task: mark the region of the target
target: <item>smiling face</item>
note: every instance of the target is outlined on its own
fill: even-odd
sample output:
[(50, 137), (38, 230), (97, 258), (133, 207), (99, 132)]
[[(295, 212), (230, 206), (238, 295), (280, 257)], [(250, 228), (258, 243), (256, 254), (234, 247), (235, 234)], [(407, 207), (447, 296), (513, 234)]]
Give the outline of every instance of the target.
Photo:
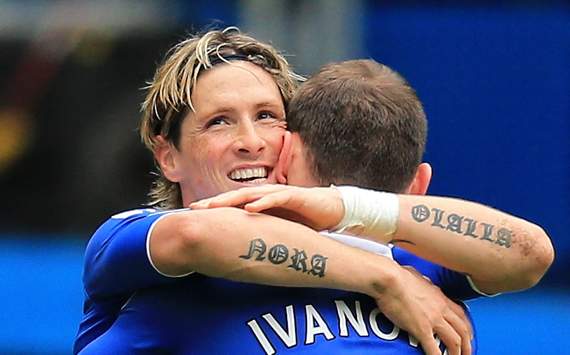
[(197, 82), (191, 97), (195, 110), (186, 116), (181, 127), (179, 150), (170, 144), (159, 150), (156, 156), (164, 174), (169, 180), (180, 184), (184, 206), (197, 199), (210, 197), (219, 193), (254, 184), (275, 183), (272, 171), (276, 163), (281, 146), (285, 127), (285, 111), (280, 92), (271, 75), (257, 65), (242, 61), (236, 61), (229, 64), (218, 64), (214, 68), (202, 73)]

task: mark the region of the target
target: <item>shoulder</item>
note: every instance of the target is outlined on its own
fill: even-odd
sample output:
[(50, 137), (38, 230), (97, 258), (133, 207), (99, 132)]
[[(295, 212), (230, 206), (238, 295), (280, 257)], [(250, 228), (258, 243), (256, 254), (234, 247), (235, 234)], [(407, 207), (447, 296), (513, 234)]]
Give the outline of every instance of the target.
[(104, 244), (109, 241), (109, 238), (121, 231), (124, 228), (134, 222), (148, 217), (157, 212), (155, 209), (136, 209), (122, 212), (115, 214), (102, 223), (93, 234), (87, 246), (88, 250), (101, 244)]
[[(105, 242), (109, 238), (124, 231), (133, 232), (139, 232), (150, 229), (155, 222), (163, 216), (175, 212), (174, 210), (161, 210), (150, 208), (143, 209), (135, 209), (121, 212), (113, 215), (99, 226), (91, 238), (90, 244), (94, 242)], [(132, 227), (136, 225), (136, 229)]]
[(150, 209), (136, 209), (115, 214), (108, 219), (98, 228), (89, 241), (85, 250), (83, 280), (87, 293), (93, 297), (104, 295), (118, 294), (132, 291), (150, 283), (158, 277), (149, 260), (148, 247), (149, 237), (156, 223), (164, 216), (178, 211), (172, 210), (165, 211)]
[(161, 210), (150, 208), (136, 209), (121, 212), (113, 215), (100, 225), (88, 242), (85, 254), (86, 260), (92, 260), (98, 258), (106, 250), (118, 250), (131, 247), (135, 245), (145, 246), (147, 237), (158, 220), (164, 216), (180, 210)]
[(145, 208), (143, 209), (136, 209), (120, 212), (111, 216), (109, 220), (121, 220), (133, 218), (139, 218), (145, 216), (147, 216), (154, 213), (160, 212), (161, 211), (153, 208)]

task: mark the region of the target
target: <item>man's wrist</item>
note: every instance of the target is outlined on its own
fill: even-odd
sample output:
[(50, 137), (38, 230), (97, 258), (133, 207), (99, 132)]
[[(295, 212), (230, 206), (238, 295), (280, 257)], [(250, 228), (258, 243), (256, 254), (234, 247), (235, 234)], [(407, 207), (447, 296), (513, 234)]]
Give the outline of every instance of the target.
[(376, 263), (377, 268), (373, 268), (374, 272), (371, 273), (372, 277), (368, 286), (370, 288), (364, 293), (375, 299), (381, 299), (388, 292), (393, 292), (400, 287), (402, 267), (392, 260), (386, 259), (386, 263)]
[(386, 243), (390, 241), (392, 236), (396, 231), (399, 214), (399, 200), (397, 195), (392, 193), (375, 191), (363, 189), (351, 186), (340, 186), (335, 188), (340, 192), (344, 206), (344, 216), (338, 225), (334, 227), (331, 231), (341, 233), (347, 233), (355, 235), (362, 235), (372, 237), (378, 241)]

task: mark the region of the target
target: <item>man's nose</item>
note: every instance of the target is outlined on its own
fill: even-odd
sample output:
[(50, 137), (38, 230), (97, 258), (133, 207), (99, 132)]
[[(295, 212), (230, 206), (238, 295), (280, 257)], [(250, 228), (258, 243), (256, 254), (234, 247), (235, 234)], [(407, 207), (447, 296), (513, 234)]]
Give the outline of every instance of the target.
[(238, 135), (235, 142), (235, 148), (236, 152), (240, 154), (253, 155), (258, 156), (264, 149), (266, 144), (264, 139), (259, 135), (258, 130), (253, 122), (246, 122), (248, 123), (241, 124), (238, 129)]

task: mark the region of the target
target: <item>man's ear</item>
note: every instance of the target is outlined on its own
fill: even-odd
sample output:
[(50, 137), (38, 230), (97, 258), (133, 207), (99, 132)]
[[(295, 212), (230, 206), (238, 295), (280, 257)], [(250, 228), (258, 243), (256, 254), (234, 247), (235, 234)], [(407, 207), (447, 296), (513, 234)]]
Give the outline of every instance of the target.
[(286, 184), (287, 182), (288, 171), (291, 158), (292, 151), (291, 147), (292, 141), (291, 132), (285, 131), (283, 139), (283, 143), (281, 151), (278, 160), (277, 164), (274, 169), (277, 182), (281, 184)]
[(154, 156), (160, 168), (162, 173), (169, 181), (174, 182), (179, 182), (180, 179), (174, 154), (175, 147), (163, 138), (165, 137), (159, 135), (155, 137), (156, 143), (154, 150)]
[(407, 194), (426, 195), (432, 175), (432, 170), (431, 166), (427, 163), (421, 163), (418, 167), (415, 175), (411, 183), (406, 192)]

